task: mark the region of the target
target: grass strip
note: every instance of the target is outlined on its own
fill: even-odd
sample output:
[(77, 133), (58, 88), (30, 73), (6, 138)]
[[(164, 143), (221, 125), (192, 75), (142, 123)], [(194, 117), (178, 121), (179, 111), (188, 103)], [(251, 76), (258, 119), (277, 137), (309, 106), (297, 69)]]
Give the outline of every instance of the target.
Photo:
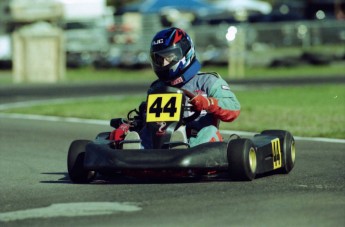
[[(150, 67), (135, 70), (119, 68), (114, 68), (106, 70), (97, 70), (92, 67), (85, 67), (77, 69), (66, 69), (66, 78), (58, 83), (92, 83), (105, 81), (132, 82), (141, 82), (154, 81), (156, 77)], [(338, 63), (334, 63), (327, 65), (321, 65), (317, 66), (311, 65), (302, 65), (294, 67), (278, 67), (274, 68), (264, 67), (246, 67), (245, 72), (245, 76), (240, 79), (245, 79), (275, 78), (281, 78), (286, 77), (291, 78), (304, 76), (313, 77), (342, 76), (344, 76), (345, 66), (342, 61)], [(206, 66), (202, 67), (202, 71), (207, 72), (217, 72), (225, 79), (229, 80), (238, 79), (238, 77), (230, 77), (228, 67), (226, 66)], [(12, 79), (12, 72), (8, 70), (2, 70), (0, 73), (0, 85), (6, 85), (13, 84)]]
[[(247, 88), (232, 87), (240, 102), (242, 107), (240, 117), (235, 121), (231, 123), (221, 123), (221, 129), (225, 129), (245, 131), (259, 132), (265, 129), (281, 129), (288, 130), (297, 136), (325, 137), (345, 139), (345, 85), (319, 85), (317, 86), (277, 87)], [(3, 111), (1, 112), (12, 113), (33, 114), (53, 116), (72, 117), (107, 120), (117, 117), (126, 117), (129, 110), (136, 108), (144, 100), (145, 94), (139, 94), (135, 96), (125, 96), (107, 97), (70, 101), (63, 103), (40, 105), (24, 108), (15, 108)]]

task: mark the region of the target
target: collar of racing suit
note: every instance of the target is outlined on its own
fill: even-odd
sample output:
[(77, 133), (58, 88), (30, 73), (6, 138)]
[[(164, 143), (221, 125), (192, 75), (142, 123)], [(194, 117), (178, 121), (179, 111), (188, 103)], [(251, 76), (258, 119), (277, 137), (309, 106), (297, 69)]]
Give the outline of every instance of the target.
[(181, 86), (187, 82), (197, 74), (201, 68), (201, 64), (200, 63), (196, 58), (194, 61), (186, 71), (181, 76), (170, 82), (170, 85), (179, 87), (180, 86)]

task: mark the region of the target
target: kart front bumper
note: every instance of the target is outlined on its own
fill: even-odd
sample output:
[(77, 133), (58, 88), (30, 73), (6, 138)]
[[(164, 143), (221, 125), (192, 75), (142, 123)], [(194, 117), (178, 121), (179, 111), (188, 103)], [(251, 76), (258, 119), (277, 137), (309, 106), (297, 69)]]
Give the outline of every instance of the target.
[(132, 169), (136, 170), (145, 169), (189, 169), (193, 168), (218, 169), (228, 168), (227, 149), (227, 144), (224, 142), (205, 143), (188, 149), (152, 149), (126, 150), (114, 149), (107, 143), (90, 142), (86, 147), (84, 162), (84, 168), (91, 170), (119, 170)]

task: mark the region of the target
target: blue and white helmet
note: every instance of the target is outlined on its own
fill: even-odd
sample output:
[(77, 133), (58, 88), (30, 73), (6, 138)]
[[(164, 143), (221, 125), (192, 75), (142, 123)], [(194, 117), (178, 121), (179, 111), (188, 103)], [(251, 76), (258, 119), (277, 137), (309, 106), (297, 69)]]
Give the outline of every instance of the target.
[[(196, 60), (194, 47), (193, 43), (191, 39), (185, 31), (181, 29), (173, 27), (173, 28), (164, 29), (156, 34), (153, 39), (151, 45), (150, 53), (152, 64), (153, 69), (156, 74), (161, 81), (168, 82), (172, 82), (179, 78), (179, 81), (173, 84), (174, 85), (189, 80), (191, 76), (185, 76), (184, 74)], [(200, 65), (198, 61), (197, 67), (193, 67), (195, 72), (189, 72), (188, 74), (195, 76), (200, 68)]]

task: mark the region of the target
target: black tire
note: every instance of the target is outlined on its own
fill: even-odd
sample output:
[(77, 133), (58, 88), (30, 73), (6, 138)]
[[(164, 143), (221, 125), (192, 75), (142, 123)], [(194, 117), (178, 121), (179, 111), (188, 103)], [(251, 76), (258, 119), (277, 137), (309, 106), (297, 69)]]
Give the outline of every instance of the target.
[(282, 130), (266, 130), (261, 132), (261, 134), (268, 135), (270, 135), (284, 138), (283, 147), (282, 145), (283, 153), (283, 161), (284, 165), (281, 169), (282, 173), (287, 174), (292, 170), (295, 164), (296, 155), (295, 142), (294, 138), (290, 132)]
[(229, 174), (231, 179), (235, 180), (239, 180), (250, 181), (254, 179), (256, 175), (257, 163), (256, 151), (255, 147), (253, 143), (250, 139), (235, 139), (228, 142), (227, 155), (229, 166)]
[(77, 183), (88, 183), (92, 181), (95, 175), (94, 171), (85, 170), (84, 165), (85, 149), (86, 145), (91, 141), (87, 140), (76, 140), (71, 143), (71, 144), (69, 148), (67, 162), (67, 164), (69, 176), (72, 182)]

